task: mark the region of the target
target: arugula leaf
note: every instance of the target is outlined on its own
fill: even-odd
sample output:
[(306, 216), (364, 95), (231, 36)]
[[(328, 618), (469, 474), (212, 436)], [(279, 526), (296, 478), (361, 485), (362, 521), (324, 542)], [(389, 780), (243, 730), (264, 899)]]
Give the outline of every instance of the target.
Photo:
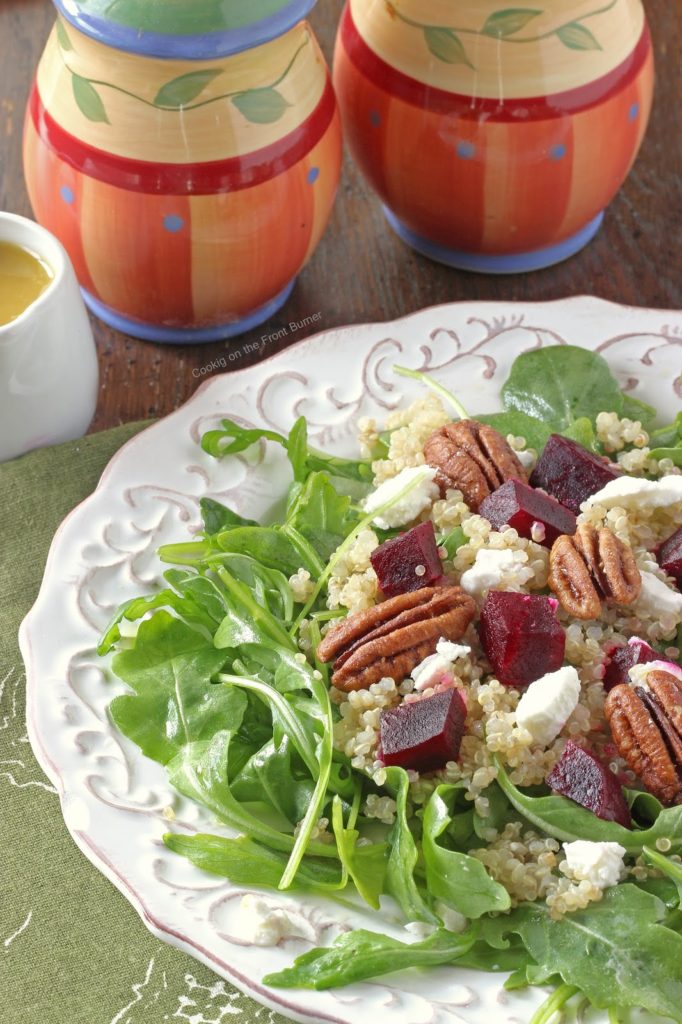
[(517, 357), (502, 390), (503, 403), (507, 410), (513, 409), (551, 425), (553, 430), (562, 431), (584, 417), (593, 422), (601, 411), (614, 411), (620, 414), (623, 406), (623, 395), (604, 358), (597, 353), (575, 346), (556, 345), (526, 352)]
[(216, 649), (198, 632), (163, 610), (140, 624), (133, 648), (117, 654), (113, 661), (113, 671), (136, 692), (114, 698), (109, 707), (109, 713), (116, 727), (140, 747), (145, 755), (164, 764), (170, 761), (185, 743), (209, 738), (227, 721), (239, 724), (245, 705), (244, 697), (211, 682), (225, 662), (225, 653)]
[[(227, 728), (219, 732), (209, 741), (191, 743), (184, 746), (180, 752), (168, 765), (169, 780), (178, 791), (208, 808), (222, 821), (237, 832), (273, 849), (290, 854), (297, 841), (293, 835), (279, 831), (252, 814), (235, 798), (228, 781), (227, 768), (232, 733)], [(310, 841), (308, 851), (311, 855), (337, 859), (337, 851), (333, 845)]]
[(488, 912), (509, 910), (510, 898), (506, 889), (492, 879), (481, 862), (473, 857), (447, 848), (437, 842), (446, 832), (452, 821), (454, 800), (458, 788), (454, 785), (439, 785), (431, 795), (424, 811), (422, 847), (426, 873), (427, 888), (431, 896), (444, 902), (469, 918), (477, 918)]
[(628, 853), (639, 853), (644, 845), (654, 846), (657, 838), (669, 838), (674, 849), (682, 848), (682, 806), (663, 809), (652, 826), (644, 830), (630, 830), (614, 822), (598, 818), (593, 812), (562, 796), (556, 795), (534, 797), (524, 793), (512, 783), (500, 762), (496, 759), (498, 770), (497, 782), (515, 809), (532, 824), (552, 837), (564, 841), (583, 839), (594, 841), (608, 841), (620, 843)]
[(358, 892), (367, 903), (375, 909), (380, 909), (379, 897), (383, 893), (386, 870), (387, 850), (386, 843), (374, 843), (358, 846), (359, 833), (355, 828), (344, 828), (342, 802), (338, 795), (334, 797), (332, 808), (332, 823), (341, 862), (353, 881)]
[(225, 606), (222, 596), (213, 582), (191, 570), (180, 570), (170, 569), (163, 575), (173, 588), (165, 588), (151, 595), (131, 599), (122, 604), (108, 624), (100, 640), (97, 651), (100, 656), (108, 653), (122, 638), (120, 627), (123, 621), (134, 622), (144, 617), (148, 612), (162, 608), (172, 609), (179, 618), (212, 634), (225, 613)]
[(200, 505), (205, 535), (212, 536), (228, 529), (238, 526), (255, 526), (260, 525), (254, 520), (242, 517), (223, 504), (213, 499), (204, 497), (200, 499)]
[(397, 767), (387, 767), (386, 771), (387, 785), (394, 791), (397, 807), (395, 820), (388, 837), (389, 855), (386, 876), (386, 890), (396, 900), (408, 921), (420, 920), (438, 924), (439, 920), (426, 903), (419, 891), (414, 876), (414, 872), (418, 859), (418, 848), (409, 826), (407, 812), (407, 799), (409, 788), (409, 779), (404, 769)]
[(235, 554), (249, 555), (266, 567), (280, 571), (288, 577), (294, 574), (302, 567), (307, 569), (316, 577), (319, 572), (319, 560), (316, 555), (311, 560), (307, 548), (303, 549), (292, 540), (292, 536), (284, 533), (282, 528), (272, 527), (237, 527), (230, 530), (221, 532), (213, 540), (218, 553), (223, 552)]
[[(163, 836), (164, 843), (168, 849), (185, 857), (202, 870), (227, 878), (237, 885), (256, 885), (276, 890), (287, 861), (286, 855), (255, 842), (247, 836), (231, 839), (210, 834), (197, 834), (190, 836), (168, 833)], [(341, 875), (337, 864), (318, 858), (307, 857), (301, 864), (291, 887), (294, 890), (313, 892), (323, 890), (335, 890), (341, 887)]]
[[(660, 899), (631, 884), (624, 883), (607, 889), (602, 900), (553, 921), (545, 904), (519, 906), (506, 920), (506, 930), (518, 933), (535, 961), (543, 970), (543, 975), (559, 973), (566, 984), (577, 986), (595, 1007), (639, 1007), (682, 1022), (682, 972), (682, 936), (664, 925), (666, 910)], [(499, 928), (505, 931), (505, 918), (499, 918)]]
[(309, 773), (296, 763), (297, 759), (292, 748), (292, 741), (288, 735), (282, 735), (276, 743), (274, 737), (252, 755), (236, 777), (231, 778), (230, 784), (234, 797), (242, 803), (255, 803), (265, 801), (288, 820), (293, 827), (304, 817), (314, 791), (314, 782)]
[(494, 428), (505, 438), (511, 433), (516, 437), (524, 437), (528, 447), (532, 448), (539, 453), (545, 446), (553, 430), (543, 421), (516, 409), (508, 409), (498, 413), (477, 415), (476, 419)]
[(288, 513), (287, 524), (291, 526), (312, 545), (325, 564), (361, 518), (351, 510), (350, 500), (347, 496), (339, 494), (333, 486), (327, 474), (322, 472), (315, 472), (310, 474), (305, 484), (300, 490)]
[(650, 447), (654, 449), (666, 448), (664, 449), (674, 448), (682, 445), (682, 413), (679, 413), (673, 423), (662, 427), (650, 433)]
[(674, 883), (677, 889), (678, 895), (678, 902), (682, 902), (682, 866), (657, 851), (645, 846), (643, 849), (643, 854), (646, 860), (655, 868), (662, 872), (663, 875)]
[(217, 570), (217, 575), (228, 594), (227, 613), (214, 635), (215, 648), (231, 648), (247, 642), (264, 643), (273, 643), (293, 650), (294, 646), (285, 629), (274, 615), (265, 607), (258, 603), (248, 586), (232, 576), (222, 567)]
[(293, 615), (293, 598), (287, 577), (279, 570), (266, 567), (249, 555), (235, 554), (224, 559), (222, 566), (232, 577), (241, 581), (251, 592), (256, 603), (268, 610), (276, 618), (286, 623), (290, 621)]
[(461, 526), (455, 528), (442, 539), (437, 539), (438, 546), (445, 548), (448, 559), (452, 559), (459, 547), (467, 543), (468, 539)]
[(682, 466), (682, 441), (678, 446), (669, 448), (661, 447), (650, 450), (650, 457), (660, 460), (667, 459), (671, 460), (674, 465), (679, 467)]
[(412, 967), (422, 967), (453, 963), (470, 949), (474, 941), (473, 933), (456, 934), (440, 928), (423, 941), (407, 944), (386, 935), (365, 930), (357, 930), (340, 935), (331, 947), (314, 949), (297, 958), (292, 967), (267, 975), (263, 980), (266, 985), (284, 988), (303, 988), (319, 990), (338, 987)]
[(318, 763), (315, 751), (310, 742), (310, 733), (305, 727), (301, 717), (291, 705), (287, 698), (273, 687), (257, 679), (227, 674), (221, 674), (218, 678), (228, 691), (234, 687), (241, 688), (255, 693), (268, 707), (281, 735), (287, 735), (312, 776), (317, 776)]
[(644, 429), (648, 432), (656, 420), (657, 414), (657, 410), (652, 406), (630, 394), (624, 392), (621, 412), (621, 416), (628, 418), (634, 421), (639, 421)]
[(288, 438), (278, 432), (261, 428), (246, 428), (229, 419), (221, 420), (221, 429), (206, 432), (202, 437), (201, 445), (205, 452), (217, 458), (245, 451), (260, 440), (268, 440), (278, 444), (285, 449), (292, 464), (295, 480), (303, 480), (308, 473), (325, 469), (330, 475), (371, 483), (372, 477), (371, 460), (353, 460), (327, 454), (307, 445), (305, 434), (306, 426), (304, 417), (300, 417), (293, 426)]
[(560, 432), (565, 436), (575, 441), (586, 449), (598, 453), (602, 452), (596, 437), (595, 431), (591, 420), (586, 417), (580, 417), (568, 425)]

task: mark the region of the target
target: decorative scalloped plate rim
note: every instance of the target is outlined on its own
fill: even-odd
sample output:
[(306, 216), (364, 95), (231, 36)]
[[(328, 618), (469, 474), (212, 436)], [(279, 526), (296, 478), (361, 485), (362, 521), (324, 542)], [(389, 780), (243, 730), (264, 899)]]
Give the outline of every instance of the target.
[[(286, 429), (301, 410), (310, 416), (315, 441), (349, 452), (352, 447), (353, 425), (359, 414), (383, 414), (417, 392), (415, 383), (389, 376), (388, 363), (399, 361), (430, 370), (458, 391), (457, 370), (465, 373), (467, 403), (473, 411), (492, 411), (510, 363), (520, 351), (545, 344), (576, 343), (610, 353), (614, 372), (633, 393), (656, 400), (663, 417), (680, 408), (679, 349), (682, 344), (682, 312), (624, 307), (588, 296), (545, 303), (463, 302), (432, 307), (392, 322), (334, 328), (303, 340), (249, 368), (207, 379), (182, 407), (127, 442), (109, 462), (95, 491), (68, 515), (53, 538), (39, 595), (20, 628), (20, 644), (27, 671), (27, 732), (38, 761), (59, 792), (67, 828), (83, 853), (130, 901), (154, 935), (192, 954), (253, 998), (300, 1021), (363, 1024), (370, 1012), (381, 1012), (385, 1024), (503, 1021), (528, 1018), (544, 996), (541, 989), (509, 996), (500, 988), (504, 976), (443, 968), (437, 973), (406, 973), (332, 992), (267, 990), (259, 979), (308, 947), (303, 940), (289, 940), (273, 948), (250, 946), (229, 932), (230, 907), (247, 890), (205, 874), (164, 848), (159, 837), (170, 828), (221, 830), (203, 810), (169, 791), (162, 769), (116, 733), (106, 717), (106, 703), (123, 689), (91, 654), (99, 631), (117, 603), (151, 583), (161, 567), (152, 554), (159, 544), (198, 524), (198, 498), (203, 494), (228, 495), (241, 511), (264, 515), (287, 480), (284, 455), (261, 450), (259, 457), (213, 461), (195, 444), (200, 432), (227, 414)], [(266, 898), (297, 913), (314, 942), (326, 941), (341, 928), (373, 925), (370, 913), (307, 897), (271, 894)], [(397, 936), (402, 933), (387, 904), (381, 911), (381, 928)]]

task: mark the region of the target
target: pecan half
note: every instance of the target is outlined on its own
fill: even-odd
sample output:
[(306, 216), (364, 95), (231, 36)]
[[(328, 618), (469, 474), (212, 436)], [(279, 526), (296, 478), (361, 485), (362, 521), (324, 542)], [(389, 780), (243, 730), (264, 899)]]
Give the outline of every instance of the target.
[(317, 656), (323, 662), (334, 661), (333, 686), (346, 691), (367, 688), (387, 675), (400, 682), (428, 655), (434, 653), (439, 639), (457, 640), (463, 635), (473, 618), (476, 610), (475, 602), (458, 586), (424, 588), (389, 599), (371, 608), (351, 615), (330, 629), (318, 647)]
[(578, 527), (574, 535), (561, 535), (554, 543), (550, 552), (549, 586), (558, 598), (563, 608), (577, 619), (596, 619), (601, 613), (602, 601), (623, 605), (633, 604), (641, 592), (641, 578), (631, 548), (625, 544), (608, 528), (596, 529), (586, 523)]
[(435, 479), (443, 495), (449, 487), (461, 490), (465, 501), (473, 511), (477, 512), (483, 499), (509, 479), (527, 480), (527, 474), (517, 456), (505, 439), (493, 428), (473, 420), (463, 420), (443, 426), (430, 435), (424, 446), (424, 454), (427, 463), (439, 471)]
[(615, 743), (621, 755), (650, 792), (666, 806), (682, 804), (682, 683), (674, 674), (655, 669), (646, 676), (646, 687), (620, 684), (610, 691), (605, 702), (605, 711)]

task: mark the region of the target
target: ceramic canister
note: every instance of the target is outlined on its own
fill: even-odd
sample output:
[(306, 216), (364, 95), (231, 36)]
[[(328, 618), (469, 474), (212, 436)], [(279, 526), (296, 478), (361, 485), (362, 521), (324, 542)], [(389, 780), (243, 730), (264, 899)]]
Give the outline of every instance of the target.
[(464, 269), (505, 272), (535, 269), (562, 260), (579, 250), (598, 230), (604, 211), (626, 177), (641, 144), (650, 112), (653, 84), (652, 45), (641, 0), (540, 0), (528, 5), (507, 5), (499, 0), (348, 0), (338, 32), (334, 75), (348, 143), (355, 158), (382, 201), (389, 221), (405, 241), (432, 258)]
[(340, 175), (341, 135), (336, 102), (324, 59), (305, 17), (315, 0), (172, 0), (55, 0), (59, 16), (40, 62), (26, 117), (24, 151), (26, 179), (36, 218), (60, 239), (70, 255), (89, 307), (113, 327), (142, 338), (171, 342), (214, 340), (238, 334), (269, 318), (287, 298), (296, 276), (315, 249), (328, 220)]

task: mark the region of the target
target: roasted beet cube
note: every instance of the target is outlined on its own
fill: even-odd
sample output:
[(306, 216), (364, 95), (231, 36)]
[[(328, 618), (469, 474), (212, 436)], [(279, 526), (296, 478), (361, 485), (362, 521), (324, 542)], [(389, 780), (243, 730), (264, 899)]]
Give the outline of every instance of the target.
[(429, 521), (422, 523), (397, 537), (388, 540), (375, 549), (370, 556), (372, 565), (377, 575), (380, 589), (387, 596), (394, 596), (433, 585), (442, 575), (442, 565), (436, 542), (433, 523)]
[(480, 637), (488, 659), (498, 680), (505, 685), (521, 688), (549, 673), (558, 670), (562, 665), (565, 647), (565, 633), (557, 618), (558, 601), (550, 597), (499, 591), (490, 591), (482, 608), (480, 620)]
[(660, 546), (658, 553), (658, 560), (661, 567), (667, 574), (675, 579), (678, 589), (682, 589), (682, 528), (680, 528)]
[(442, 767), (449, 761), (453, 761), (458, 757), (461, 742), (465, 729), (466, 708), (456, 689), (452, 688), (429, 697), (403, 704), (396, 708), (382, 711), (380, 721), (380, 757), (386, 765), (393, 765), (422, 772), (432, 771)]
[(482, 501), (479, 512), (497, 530), (506, 525), (513, 527), (521, 537), (530, 539), (533, 525), (537, 522), (543, 528), (536, 540), (550, 548), (558, 536), (565, 534), (572, 535), (576, 529), (576, 519), (574, 514), (553, 498), (519, 480), (509, 480)]
[(542, 488), (577, 516), (580, 510), (580, 505), (591, 495), (602, 489), (609, 481), (622, 475), (617, 466), (591, 453), (577, 442), (557, 434), (552, 434), (547, 443), (530, 478), (531, 486)]
[(610, 653), (603, 679), (604, 688), (608, 692), (616, 686), (629, 681), (629, 669), (635, 665), (660, 660), (661, 655), (653, 649), (644, 640), (634, 637), (629, 640), (627, 645), (614, 648)]
[(604, 820), (616, 822), (626, 828), (632, 828), (630, 811), (620, 783), (614, 773), (593, 755), (569, 740), (561, 758), (547, 777), (546, 782), (553, 791), (567, 797), (582, 806), (594, 812), (596, 816)]

